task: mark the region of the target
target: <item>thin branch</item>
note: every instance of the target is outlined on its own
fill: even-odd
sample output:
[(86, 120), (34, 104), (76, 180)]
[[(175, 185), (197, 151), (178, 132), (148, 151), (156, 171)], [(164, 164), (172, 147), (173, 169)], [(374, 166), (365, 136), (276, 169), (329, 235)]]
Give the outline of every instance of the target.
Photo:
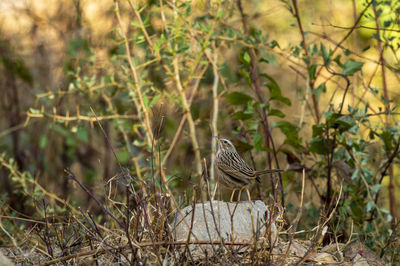
[(303, 168), (302, 175), (302, 186), (300, 200), (299, 207), (295, 221), (295, 224), (292, 230), (289, 243), (285, 253), (285, 257), (283, 258), (282, 263), (285, 263), (287, 257), (292, 243), (294, 238), (295, 233), (299, 222), (302, 215), (303, 209), (304, 196), (305, 184), (305, 168)]
[(126, 58), (128, 62), (131, 72), (132, 76), (134, 80), (133, 85), (135, 92), (139, 100), (140, 106), (138, 113), (143, 113), (144, 119), (145, 128), (147, 133), (147, 137), (148, 145), (152, 146), (151, 145), (153, 141), (153, 136), (151, 124), (148, 111), (145, 106), (143, 98), (142, 93), (139, 86), (139, 81), (135, 66), (133, 65), (130, 49), (129, 42), (123, 28), (119, 10), (119, 5), (117, 1), (115, 3), (115, 12), (120, 28), (120, 32), (123, 38), (124, 44), (125, 44)]
[[(363, 25), (348, 27), (349, 26), (344, 26), (334, 25), (330, 23), (325, 25), (318, 24), (314, 23), (312, 23), (312, 25), (325, 27), (328, 26), (335, 28), (344, 29), (348, 29), (352, 30), (357, 29), (363, 29), (378, 30), (378, 28), (382, 31), (395, 32), (400, 32), (400, 30), (396, 29), (384, 28), (376, 27), (365, 26)], [(357, 20), (356, 21), (357, 23)]]
[[(251, 66), (250, 69), (250, 77), (259, 102), (264, 104), (264, 98), (262, 93), (261, 82), (258, 72), (256, 64), (257, 60), (255, 50), (252, 46), (248, 49), (249, 53)], [(264, 139), (265, 139), (267, 148), (272, 148), (274, 158), (277, 168), (280, 168), (276, 150), (275, 146), (270, 130), (268, 119), (265, 108), (262, 108), (261, 117), (263, 124)], [(282, 206), (285, 206), (283, 186), (282, 183), (282, 177), (280, 173), (278, 173), (279, 177), (279, 182), (277, 185), (273, 184), (273, 188), (275, 201), (279, 200), (278, 199), (276, 189), (278, 186), (281, 193), (281, 202)], [(245, 35), (249, 35), (246, 17), (244, 13), (242, 5), (241, 0), (237, 0), (237, 5), (241, 16), (243, 28)], [(269, 168), (272, 169), (270, 152), (267, 152), (267, 159)], [(275, 183), (272, 178), (273, 183)]]
[[(399, 153), (400, 147), (400, 136), (399, 138), (395, 147), (395, 148), (392, 153), (388, 158), (387, 162), (386, 162), (384, 167), (382, 171), (381, 172), (381, 176), (378, 182), (378, 184), (381, 184), (383, 180), (383, 179), (386, 175), (388, 170), (392, 165), (394, 160)], [(376, 205), (379, 197), (379, 190), (376, 194), (374, 202), (375, 202)], [(391, 179), (393, 178), (392, 176)]]
[[(154, 46), (145, 27), (141, 18), (140, 14), (134, 6), (131, 0), (128, 1), (128, 2), (133, 12), (139, 23), (140, 28), (148, 44), (153, 55), (156, 57), (157, 61), (161, 62), (162, 67), (163, 67), (167, 74), (172, 74), (172, 72), (168, 66), (164, 63), (164, 61), (160, 55), (161, 54), (156, 54), (155, 51)], [(165, 25), (165, 19), (164, 14), (162, 11), (163, 22)], [(160, 1), (161, 7), (162, 5), (162, 1)]]
[[(391, 106), (390, 101), (387, 84), (386, 72), (385, 67), (385, 62), (384, 51), (385, 47), (382, 43), (381, 38), (381, 29), (379, 19), (377, 12), (376, 5), (373, 5), (373, 10), (375, 19), (376, 29), (376, 33), (378, 37), (378, 44), (379, 60), (381, 67), (381, 72), (383, 92), (384, 97), (387, 102), (385, 105), (387, 111), (391, 110)], [(396, 201), (395, 194), (395, 186), (394, 179), (390, 177), (389, 182), (389, 187), (388, 192), (390, 209), (390, 213), (392, 217), (397, 217)], [(391, 127), (390, 114), (385, 116), (385, 123), (387, 128)], [(392, 164), (388, 164), (389, 168), (387, 169), (393, 178), (393, 168)], [(395, 230), (395, 219), (393, 219), (391, 224), (392, 226), (392, 230)]]
[(173, 64), (174, 68), (175, 78), (178, 92), (179, 92), (186, 118), (188, 122), (190, 134), (191, 141), (193, 146), (193, 150), (195, 154), (195, 158), (196, 172), (199, 178), (201, 175), (202, 169), (200, 151), (196, 135), (196, 130), (193, 118), (191, 114), (190, 107), (186, 98), (186, 96), (180, 80), (178, 58), (176, 54), (174, 54)]
[[(173, 139), (163, 159), (162, 164), (163, 166), (167, 161), (167, 160), (171, 154), (176, 145), (177, 142), (183, 129), (183, 127), (187, 119), (186, 113), (184, 113), (182, 117), (180, 122)], [(197, 78), (189, 97), (188, 102), (189, 107), (190, 107), (197, 92), (199, 87), (201, 78), (203, 77), (208, 67), (208, 65), (206, 65), (200, 72), (199, 76)]]
[(77, 178), (73, 173), (73, 172), (68, 169), (63, 170), (68, 174), (68, 178), (69, 177), (77, 183), (82, 189), (83, 190), (97, 203), (99, 207), (115, 221), (119, 224), (122, 229), (124, 229), (125, 228), (123, 224), (106, 208), (105, 209), (104, 204), (101, 203), (94, 194), (89, 191)]
[[(189, 244), (198, 245), (218, 245), (222, 244), (234, 246), (249, 246), (254, 244), (251, 242), (239, 242), (223, 241), (225, 242), (219, 241), (188, 241), (190, 242), (184, 241), (160, 241), (158, 242), (147, 242), (137, 243), (139, 247), (144, 248), (144, 247), (159, 246), (169, 245), (176, 246), (181, 246)], [(89, 256), (101, 254), (113, 250), (120, 251), (131, 248), (128, 245), (114, 248), (102, 248), (100, 247), (97, 249), (81, 252), (58, 258), (39, 265), (43, 266), (51, 265), (55, 264), (72, 259)]]
[(52, 193), (49, 192), (45, 189), (38, 183), (36, 179), (30, 178), (27, 177), (26, 174), (20, 172), (7, 162), (6, 162), (2, 156), (0, 156), (0, 164), (4, 167), (8, 169), (12, 175), (20, 178), (27, 182), (31, 183), (35, 188), (37, 188), (42, 191), (44, 195), (49, 197), (49, 198), (58, 202), (65, 206), (66, 206), (75, 214), (79, 214), (80, 212), (69, 203), (66, 201), (60, 198), (56, 195)]
[[(214, 173), (214, 161), (216, 150), (216, 139), (217, 138), (213, 137), (218, 135), (217, 120), (218, 120), (219, 108), (218, 87), (219, 81), (218, 69), (217, 67), (213, 65), (214, 80), (212, 89), (213, 95), (213, 106), (211, 124), (211, 129), (212, 133), (211, 140), (211, 155), (210, 180), (212, 184), (213, 185), (214, 185), (215, 178)], [(218, 56), (215, 50), (214, 53), (214, 57), (213, 61), (217, 63)], [(211, 190), (213, 187), (213, 186), (212, 187), (211, 185)]]
[[(301, 21), (297, 3), (297, 0), (292, 0), (293, 7), (295, 12), (294, 15), (296, 19), (302, 39), (302, 45), (304, 53), (307, 58), (309, 57), (308, 51), (308, 47), (306, 44), (305, 36), (303, 28)], [(320, 112), (318, 104), (317, 94), (313, 92), (312, 95), (312, 99), (314, 110), (315, 115), (317, 123), (319, 123), (320, 119)], [(313, 91), (315, 79), (313, 80), (308, 79), (307, 86), (307, 91)], [(307, 70), (309, 67), (310, 62), (308, 59), (307, 62)]]
[(332, 218), (336, 210), (338, 205), (341, 198), (343, 186), (341, 183), (339, 194), (337, 198), (336, 203), (332, 211), (329, 216), (318, 228), (316, 235), (315, 235), (313, 243), (309, 249), (306, 253), (300, 260), (295, 263), (295, 265), (302, 265), (317, 249), (322, 242), (323, 239), (327, 231), (328, 227), (326, 226), (327, 224)]

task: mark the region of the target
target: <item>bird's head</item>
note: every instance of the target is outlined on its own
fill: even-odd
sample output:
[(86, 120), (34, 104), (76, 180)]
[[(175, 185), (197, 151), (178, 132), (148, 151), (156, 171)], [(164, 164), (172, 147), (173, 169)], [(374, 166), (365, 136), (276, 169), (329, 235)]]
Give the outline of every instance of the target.
[(236, 150), (234, 146), (231, 141), (230, 141), (226, 139), (220, 138), (216, 136), (215, 137), (217, 140), (218, 146), (218, 150), (223, 151), (227, 151), (236, 152)]

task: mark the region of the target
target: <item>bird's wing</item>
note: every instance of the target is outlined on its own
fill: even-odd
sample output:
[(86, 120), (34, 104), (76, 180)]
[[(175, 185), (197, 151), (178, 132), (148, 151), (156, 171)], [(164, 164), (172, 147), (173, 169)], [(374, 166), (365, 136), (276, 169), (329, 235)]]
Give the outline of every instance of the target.
[(228, 154), (224, 154), (227, 156), (221, 156), (221, 157), (217, 164), (221, 171), (225, 172), (227, 174), (239, 179), (244, 180), (254, 179), (256, 178), (255, 171), (251, 168), (248, 165), (237, 153), (230, 153)]

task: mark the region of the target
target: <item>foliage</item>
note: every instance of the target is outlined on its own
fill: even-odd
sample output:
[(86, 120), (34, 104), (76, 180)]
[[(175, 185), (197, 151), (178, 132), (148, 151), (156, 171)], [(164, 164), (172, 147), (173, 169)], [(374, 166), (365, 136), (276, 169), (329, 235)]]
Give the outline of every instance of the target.
[[(62, 221), (72, 226), (64, 228), (71, 241), (98, 241), (102, 236), (97, 224), (117, 230), (128, 231), (133, 227), (144, 232), (135, 234), (135, 241), (145, 240), (162, 241), (172, 236), (165, 225), (172, 217), (172, 209), (206, 198), (205, 172), (212, 187), (215, 183), (213, 172), (204, 171), (205, 166), (211, 166), (213, 135), (220, 135), (232, 139), (242, 154), (247, 154), (254, 168), (280, 168), (289, 169), (281, 176), (271, 178), (271, 183), (264, 181), (256, 192), (263, 200), (286, 207), (287, 220), (293, 222), (299, 208), (304, 208), (298, 228), (310, 229), (334, 213), (324, 242), (337, 241), (344, 243), (357, 237), (387, 260), (398, 261), (399, 201), (394, 195), (398, 174), (400, 139), (397, 86), (389, 81), (398, 79), (399, 29), (399, 4), (392, 1), (360, 1), (351, 27), (329, 24), (329, 34), (309, 26), (307, 6), (294, 0), (282, 2), (286, 8), (285, 23), (267, 22), (280, 29), (277, 34), (262, 25), (257, 10), (263, 4), (256, 2), (202, 1), (141, 1), (137, 3), (117, 1), (102, 16), (114, 22), (113, 27), (99, 36), (92, 33), (79, 0), (67, 7), (60, 3), (59, 11), (73, 8), (76, 14), (63, 17), (69, 29), (57, 28), (61, 32), (66, 31), (62, 51), (58, 52), (39, 44), (32, 44), (30, 58), (21, 52), (24, 44), (6, 37), (0, 40), (0, 83), (3, 88), (1, 110), (6, 116), (0, 125), (1, 169), (1, 215), (46, 220), (36, 234), (54, 260), (49, 244), (62, 232), (49, 236), (48, 217), (63, 216)], [(306, 174), (305, 206), (297, 206), (303, 168)], [(145, 214), (150, 206), (168, 216), (160, 222), (154, 213), (149, 213), (151, 225)], [(3, 224), (6, 231), (22, 233), (23, 229), (10, 220)], [(93, 217), (84, 211), (78, 211), (77, 205), (92, 209)], [(81, 222), (91, 230), (78, 231)], [(70, 167), (77, 176), (62, 172)], [(312, 232), (301, 236), (307, 238), (318, 237)], [(74, 177), (76, 188), (65, 175)], [(161, 253), (157, 251), (153, 259), (160, 260)], [(92, 206), (98, 197), (103, 203)], [(312, 3), (322, 13), (324, 7)], [(139, 217), (136, 223), (130, 221), (131, 217)], [(68, 247), (58, 243), (59, 250)]]

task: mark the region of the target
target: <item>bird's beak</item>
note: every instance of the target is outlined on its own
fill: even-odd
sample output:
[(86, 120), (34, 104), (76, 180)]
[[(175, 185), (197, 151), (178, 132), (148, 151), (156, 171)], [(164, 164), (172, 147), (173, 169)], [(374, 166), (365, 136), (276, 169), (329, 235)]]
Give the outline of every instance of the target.
[(217, 141), (220, 141), (220, 138), (218, 136), (214, 136), (215, 139), (216, 137)]

